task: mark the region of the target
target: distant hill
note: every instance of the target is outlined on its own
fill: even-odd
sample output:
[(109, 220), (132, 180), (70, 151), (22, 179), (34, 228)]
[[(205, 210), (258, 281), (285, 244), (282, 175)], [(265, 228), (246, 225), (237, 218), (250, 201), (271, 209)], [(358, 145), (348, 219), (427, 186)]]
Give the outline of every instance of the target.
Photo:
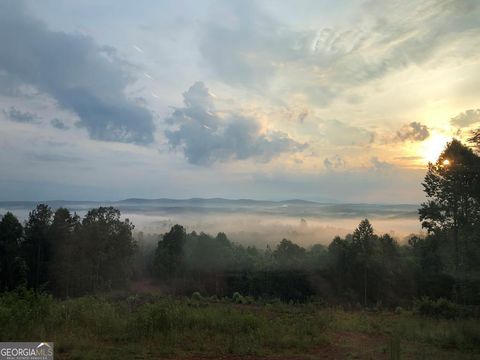
[(296, 199), (292, 199), (280, 201), (241, 199), (207, 198), (174, 199), (166, 198), (152, 199), (134, 198), (115, 201), (71, 201), (63, 200), (41, 201), (0, 201), (0, 213), (7, 211), (20, 211), (25, 212), (30, 210), (40, 203), (46, 203), (53, 208), (64, 207), (77, 212), (84, 212), (91, 208), (101, 206), (113, 206), (119, 209), (124, 213), (143, 213), (152, 215), (159, 214), (163, 215), (184, 213), (197, 214), (215, 213), (228, 214), (242, 213), (255, 214), (263, 214), (279, 216), (311, 217), (322, 218), (347, 218), (370, 217), (395, 218), (410, 218), (417, 217), (418, 204), (353, 204), (325, 203)]
[(124, 204), (180, 204), (187, 205), (189, 204), (202, 205), (274, 205), (288, 204), (295, 205), (301, 205), (312, 204), (317, 205), (322, 204), (317, 202), (295, 199), (279, 201), (260, 200), (244, 199), (236, 199), (214, 198), (200, 198), (178, 199), (161, 198), (157, 199), (128, 198), (130, 199), (121, 200), (113, 203)]

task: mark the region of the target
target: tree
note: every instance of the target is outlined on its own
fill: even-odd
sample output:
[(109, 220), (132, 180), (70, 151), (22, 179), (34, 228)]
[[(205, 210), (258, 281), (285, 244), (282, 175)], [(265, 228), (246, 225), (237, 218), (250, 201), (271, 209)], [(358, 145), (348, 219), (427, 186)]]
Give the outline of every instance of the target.
[(328, 262), (329, 253), (325, 245), (319, 244), (313, 244), (309, 249), (307, 253), (306, 265), (311, 269), (320, 269), (325, 268)]
[(367, 306), (367, 296), (368, 274), (368, 270), (372, 267), (373, 261), (374, 246), (374, 242), (376, 239), (373, 228), (368, 220), (369, 219), (363, 219), (360, 223), (356, 230), (354, 231), (352, 239), (352, 247), (355, 255), (356, 263), (362, 268), (363, 272), (364, 305)]
[(480, 219), (480, 204), (477, 196), (480, 176), (479, 172), (480, 158), (469, 148), (464, 146), (460, 141), (453, 139), (446, 147), (435, 163), (429, 163), (428, 170), (423, 185), (428, 200), (420, 206), (419, 213), (422, 226), (430, 233), (434, 233), (438, 236), (443, 235), (453, 240), (454, 248), (454, 267), (457, 272), (462, 264), (461, 256), (466, 251), (461, 252), (460, 245), (460, 240), (463, 235), (464, 250), (468, 245), (467, 241), (473, 227), (478, 226)]
[(49, 235), (52, 248), (52, 263), (50, 267), (50, 275), (51, 283), (50, 288), (55, 295), (67, 297), (74, 293), (75, 284), (79, 282), (74, 277), (75, 271), (79, 270), (78, 251), (79, 240), (78, 233), (81, 226), (79, 216), (75, 214), (73, 216), (67, 208), (60, 208), (55, 211), (52, 223), (50, 227)]
[(121, 214), (119, 210), (112, 207), (100, 207), (91, 210), (87, 213), (82, 221), (82, 225), (80, 233), (81, 239), (81, 243), (80, 253), (84, 260), (82, 268), (88, 277), (89, 283), (87, 287), (90, 291), (113, 288), (118, 288), (125, 285), (131, 274), (133, 255), (136, 247), (132, 232), (135, 226), (127, 219), (121, 221)]
[(225, 269), (233, 265), (233, 250), (230, 242), (224, 233), (219, 233), (215, 238), (202, 232), (200, 234), (192, 233), (187, 236), (183, 249), (183, 254), (179, 254), (183, 256), (184, 264), (190, 270), (197, 272), (201, 272), (216, 273)]
[(376, 261), (377, 269), (377, 274), (378, 281), (377, 288), (379, 291), (379, 299), (392, 299), (391, 295), (397, 279), (397, 275), (401, 268), (401, 262), (398, 243), (389, 234), (385, 234), (378, 237), (376, 249), (377, 253), (378, 261)]
[(476, 145), (477, 150), (480, 151), (480, 128), (473, 131), (472, 134), (471, 138), (468, 139), (470, 143), (472, 143), (475, 147)]
[(158, 243), (155, 256), (155, 266), (157, 274), (160, 277), (174, 278), (182, 272), (184, 265), (184, 247), (186, 240), (186, 232), (183, 226), (177, 224), (172, 227), (168, 233), (164, 234), (162, 238)]
[(354, 265), (353, 262), (352, 239), (352, 235), (348, 234), (345, 239), (343, 239), (337, 235), (328, 246), (328, 252), (330, 259), (330, 269), (331, 271), (330, 276), (332, 284), (337, 288), (337, 293), (341, 293), (343, 297), (347, 297), (349, 301), (356, 301), (356, 295), (352, 296), (353, 292), (350, 286), (352, 282), (352, 278), (354, 274), (353, 269)]
[(480, 154), (480, 128), (474, 131), (473, 130), (472, 136), (469, 140), (470, 143), (474, 146), (476, 150), (477, 160), (477, 164), (475, 168), (475, 173), (476, 175), (475, 180), (475, 184), (474, 189), (476, 189), (476, 191), (472, 195), (476, 198), (477, 202), (480, 202), (480, 174), (479, 176), (480, 170), (480, 164), (478, 163), (480, 158), (478, 157)]
[(23, 233), (23, 227), (15, 216), (8, 211), (2, 218), (0, 222), (0, 291), (11, 290), (24, 283), (26, 274), (26, 266), (20, 255), (20, 249)]
[(273, 252), (273, 256), (277, 263), (277, 265), (283, 268), (298, 268), (302, 262), (305, 258), (306, 250), (298, 245), (287, 239), (282, 239), (282, 241), (278, 244), (276, 248)]
[(28, 269), (28, 285), (36, 290), (47, 283), (49, 272), (49, 264), (51, 256), (51, 247), (49, 241), (49, 231), (52, 219), (52, 211), (48, 205), (44, 204), (39, 204), (35, 209), (30, 212), (25, 227), (25, 240), (22, 244), (24, 254)]

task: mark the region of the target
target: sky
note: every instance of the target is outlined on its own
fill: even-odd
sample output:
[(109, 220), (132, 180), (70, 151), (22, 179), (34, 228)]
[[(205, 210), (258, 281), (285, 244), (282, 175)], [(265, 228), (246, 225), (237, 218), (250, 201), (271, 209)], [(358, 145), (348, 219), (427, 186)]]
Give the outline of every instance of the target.
[(428, 161), (434, 161), (451, 137), (467, 140), (472, 129), (480, 128), (480, 2), (476, 0), (339, 0), (243, 1), (147, 0), (129, 1), (107, 0), (1, 0), (0, 11), (0, 200), (114, 200), (133, 197), (156, 198), (222, 197), (278, 200), (295, 198), (328, 202), (417, 203), (423, 201), (422, 182)]

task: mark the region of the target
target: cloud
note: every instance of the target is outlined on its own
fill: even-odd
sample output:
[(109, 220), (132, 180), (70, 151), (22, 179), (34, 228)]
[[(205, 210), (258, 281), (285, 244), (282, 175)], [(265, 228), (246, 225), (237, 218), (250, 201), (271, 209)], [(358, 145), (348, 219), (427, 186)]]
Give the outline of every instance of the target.
[(82, 161), (83, 160), (79, 157), (75, 156), (71, 156), (63, 154), (45, 153), (35, 153), (31, 154), (32, 158), (36, 161), (47, 162), (61, 162), (74, 163)]
[(469, 109), (464, 112), (459, 114), (451, 119), (452, 126), (453, 125), (461, 128), (464, 127), (469, 127), (469, 126), (480, 122), (480, 109)]
[(173, 113), (165, 122), (172, 128), (166, 130), (165, 134), (170, 145), (174, 148), (181, 148), (185, 156), (190, 163), (200, 165), (209, 165), (215, 162), (226, 162), (230, 160), (240, 160), (252, 158), (262, 161), (268, 161), (283, 153), (293, 153), (303, 151), (308, 146), (292, 139), (286, 133), (279, 131), (262, 131), (260, 124), (255, 118), (244, 115), (238, 112), (230, 112), (224, 115), (217, 111), (214, 104), (214, 98), (202, 82), (197, 82), (183, 94), (185, 107), (175, 109)]
[(326, 107), (336, 98), (344, 96), (348, 102), (359, 102), (361, 98), (353, 98), (347, 94), (354, 88), (403, 70), (412, 65), (434, 67), (447, 59), (475, 57), (475, 50), (480, 44), (480, 29), (478, 25), (480, 6), (475, 0), (374, 1), (365, 1), (361, 8), (353, 13), (353, 26), (335, 29), (309, 24), (293, 26), (274, 17), (259, 2), (238, 0), (226, 2), (216, 1), (210, 19), (205, 24), (201, 37), (200, 50), (204, 60), (221, 80), (231, 85), (244, 86), (261, 90), (269, 89), (279, 83), (288, 82), (292, 92), (302, 91), (313, 103)]
[(327, 120), (322, 122), (321, 127), (324, 136), (329, 143), (341, 146), (361, 146), (373, 143), (375, 137), (375, 133), (361, 127), (353, 126), (337, 120)]
[(18, 122), (21, 123), (35, 123), (39, 120), (38, 116), (32, 113), (28, 112), (23, 112), (14, 107), (11, 107), (7, 110), (3, 109), (3, 113), (6, 117), (12, 121)]
[(50, 122), (53, 127), (60, 130), (68, 130), (69, 128), (64, 122), (56, 118), (55, 118), (50, 121), (52, 122)]
[(402, 141), (422, 141), (429, 137), (430, 133), (428, 127), (418, 122), (411, 122), (410, 124), (404, 125), (401, 129), (397, 131), (396, 138)]
[(370, 159), (370, 160), (372, 167), (373, 170), (378, 171), (387, 170), (393, 168), (393, 165), (387, 162), (379, 160), (379, 158), (375, 156)]
[(400, 156), (393, 158), (396, 160), (410, 160), (408, 161), (414, 160), (418, 160), (423, 159), (422, 156)]
[[(227, 4), (223, 2), (217, 2), (211, 19), (205, 27), (200, 46), (201, 54), (220, 78), (229, 83), (241, 85), (264, 84), (274, 72), (274, 68), (265, 59), (265, 55), (273, 59), (279, 57), (284, 50), (280, 47), (282, 40), (275, 32), (275, 24), (272, 19), (260, 11), (252, 1), (234, 1)], [(259, 32), (259, 27), (263, 28), (263, 32)]]
[(298, 122), (303, 124), (306, 118), (308, 117), (309, 113), (308, 109), (303, 111), (298, 115), (297, 122), (298, 120)]
[(326, 169), (331, 170), (343, 168), (345, 167), (346, 163), (344, 159), (338, 155), (333, 156), (335, 157), (329, 158), (325, 158), (324, 161), (324, 165)]
[(126, 97), (125, 89), (132, 80), (123, 62), (116, 57), (114, 49), (107, 47), (98, 47), (90, 37), (49, 30), (42, 22), (30, 17), (20, 0), (8, 0), (0, 2), (0, 41), (2, 48), (0, 55), (0, 71), (4, 76), (0, 77), (0, 87), (19, 87), (23, 85), (30, 85), (54, 98), (59, 106), (69, 110), (79, 117), (78, 126), (85, 127), (91, 138), (99, 140), (133, 143), (145, 145), (153, 142), (153, 133), (155, 129), (152, 114), (146, 109), (137, 105)]

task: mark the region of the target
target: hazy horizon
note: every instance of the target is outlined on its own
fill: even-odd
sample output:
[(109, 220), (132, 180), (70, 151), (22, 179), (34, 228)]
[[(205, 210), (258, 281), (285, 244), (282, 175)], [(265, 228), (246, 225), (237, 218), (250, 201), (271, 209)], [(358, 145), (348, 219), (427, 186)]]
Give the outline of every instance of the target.
[[(389, 233), (401, 242), (410, 234), (422, 232), (417, 212), (418, 204), (354, 204), (326, 203), (298, 200), (272, 201), (261, 201), (249, 199), (231, 200), (218, 198), (210, 199), (195, 198), (182, 200), (174, 199), (129, 199), (113, 202), (100, 202), (80, 201), (76, 202), (60, 201), (46, 201), (52, 208), (65, 207), (83, 216), (89, 209), (98, 206), (113, 206), (121, 210), (123, 218), (129, 218), (136, 227), (136, 233), (159, 234), (167, 232), (173, 224), (180, 224), (186, 227), (187, 231), (205, 232), (211, 234), (225, 232), (230, 239), (239, 243), (261, 247), (278, 243), (282, 238), (287, 238), (304, 246), (308, 246), (316, 243), (328, 244), (336, 236), (344, 236), (353, 231), (363, 218), (369, 218), (378, 234)], [(25, 220), (36, 202), (8, 202), (0, 201), (0, 214), (9, 210), (17, 215), (20, 220)]]
[(171, 197), (167, 196), (163, 197), (154, 197), (150, 198), (146, 197), (137, 197), (134, 196), (130, 197), (113, 199), (99, 199), (91, 198), (85, 199), (63, 198), (43, 198), (28, 200), (30, 199), (19, 199), (15, 198), (9, 199), (0, 198), (0, 203), (37, 203), (72, 202), (88, 202), (99, 203), (103, 202), (110, 203), (115, 203), (140, 200), (138, 201), (160, 201), (165, 200), (180, 201), (203, 200), (223, 200), (235, 202), (242, 201), (267, 202), (277, 202), (277, 203), (294, 201), (305, 202), (311, 202), (321, 204), (354, 204), (377, 205), (412, 205), (419, 206), (420, 202), (416, 203), (410, 202), (355, 202), (337, 201), (333, 199), (326, 200), (310, 198), (262, 198), (260, 197), (256, 198), (252, 197), (232, 198), (219, 196), (203, 197), (196, 196), (190, 197)]

